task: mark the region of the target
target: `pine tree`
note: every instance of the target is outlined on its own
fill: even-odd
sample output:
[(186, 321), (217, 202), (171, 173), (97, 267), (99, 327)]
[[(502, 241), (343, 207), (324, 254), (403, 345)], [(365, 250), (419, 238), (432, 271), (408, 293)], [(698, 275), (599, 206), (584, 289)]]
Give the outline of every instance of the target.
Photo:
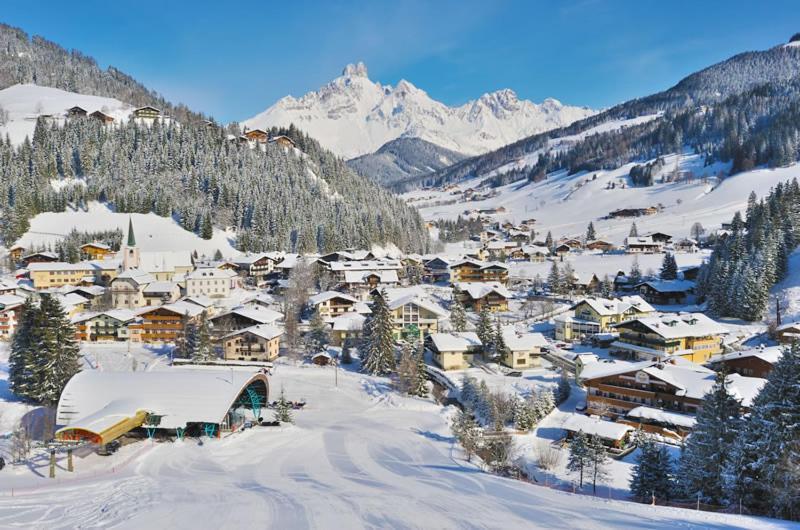
[(52, 406), (58, 403), (61, 394), (68, 381), (80, 371), (80, 349), (75, 338), (76, 332), (59, 301), (48, 294), (42, 293), (40, 297), (39, 311), (44, 324), (40, 330), (40, 341), (37, 347), (42, 355), (44, 363), (36, 401)]
[(671, 253), (666, 253), (664, 256), (660, 272), (660, 278), (663, 280), (673, 280), (677, 279), (678, 271), (677, 263), (673, 254)]
[(556, 262), (554, 261), (552, 264), (551, 269), (548, 275), (547, 284), (551, 293), (558, 293), (562, 292), (563, 286), (562, 281), (562, 277), (560, 273)]
[(416, 368), (414, 378), (412, 381), (410, 393), (415, 396), (423, 398), (429, 397), (429, 390), (426, 366), (424, 358), (424, 347), (423, 342), (419, 341), (418, 348), (415, 356)]
[(660, 500), (669, 500), (672, 496), (674, 489), (674, 468), (672, 460), (665, 446), (655, 442), (652, 436), (639, 432), (637, 438), (637, 447), (639, 451), (636, 457), (636, 462), (633, 468), (630, 483), (630, 490), (634, 497), (642, 501), (649, 501), (654, 497)]
[(330, 325), (324, 321), (319, 309), (315, 310), (309, 325), (309, 348), (314, 353), (321, 351), (326, 345), (330, 343)]
[(459, 298), (459, 290), (454, 289), (452, 297), (452, 301), (450, 315), (450, 320), (453, 331), (462, 332), (466, 331), (467, 321), (465, 309)]
[(467, 461), (471, 461), (472, 456), (478, 451), (481, 446), (482, 438), (482, 432), (478, 424), (468, 410), (459, 410), (451, 424), (451, 429), (456, 439), (463, 448)]
[(600, 293), (603, 298), (611, 298), (614, 293), (614, 285), (607, 274), (606, 274), (603, 279), (600, 286)]
[(579, 473), (579, 487), (583, 488), (584, 474), (590, 464), (589, 441), (583, 431), (580, 431), (571, 438), (569, 445), (569, 457), (567, 463), (567, 470), (571, 473)]
[(513, 421), (516, 428), (522, 431), (530, 431), (536, 424), (531, 404), (528, 400), (520, 400), (518, 399), (514, 401), (513, 412)]
[(556, 399), (558, 404), (562, 403), (568, 399), (571, 393), (571, 386), (569, 380), (569, 376), (566, 370), (561, 369), (561, 372), (557, 388)]
[(413, 345), (406, 341), (403, 345), (397, 370), (399, 387), (401, 392), (410, 394), (416, 377), (417, 364), (414, 355)]
[(274, 416), (275, 420), (281, 423), (294, 423), (291, 405), (285, 396), (285, 392), (282, 388), (279, 397), (279, 398), (276, 402)]
[(588, 225), (585, 237), (586, 238), (586, 242), (590, 242), (595, 240), (596, 238), (596, 233), (594, 225), (592, 221), (591, 220), (589, 224)]
[(638, 237), (639, 235), (637, 226), (635, 222), (633, 222), (630, 229), (628, 238), (629, 237)]
[(597, 491), (597, 485), (598, 481), (602, 482), (608, 475), (607, 467), (609, 460), (607, 450), (600, 437), (592, 435), (588, 437), (587, 450), (587, 468), (592, 480), (593, 494), (596, 495)]
[(490, 354), (493, 346), (494, 331), (491, 322), (488, 304), (482, 304), (480, 309), (478, 323), (476, 329), (476, 333), (481, 342), (485, 354)]
[(639, 266), (638, 257), (634, 257), (628, 277), (629, 282), (631, 286), (634, 286), (641, 282), (642, 278), (641, 272)]
[(755, 399), (734, 443), (724, 471), (727, 501), (734, 506), (740, 503), (751, 512), (786, 518), (796, 519), (800, 513), (799, 481), (797, 465), (800, 461), (800, 377), (800, 344), (794, 343), (792, 347), (785, 349), (770, 373), (765, 384)]
[(554, 249), (554, 241), (552, 235), (550, 231), (548, 231), (546, 237), (545, 242), (545, 246), (548, 250), (552, 252)]
[(474, 377), (465, 375), (462, 380), (459, 393), (460, 401), (463, 407), (471, 410), (475, 410), (478, 397), (477, 383)]
[(506, 356), (510, 356), (510, 350), (505, 341), (503, 334), (503, 330), (499, 320), (497, 319), (493, 339), (493, 344), (492, 355), (497, 359), (501, 359)]
[(197, 324), (192, 324), (187, 347), (190, 358), (195, 361), (204, 362), (210, 361), (217, 358), (214, 352), (211, 337), (210, 325), (206, 311), (202, 311)]
[(9, 387), (14, 394), (23, 399), (32, 400), (38, 395), (38, 388), (36, 358), (37, 351), (35, 348), (38, 343), (36, 320), (38, 308), (33, 302), (32, 298), (27, 298), (22, 306), (16, 330), (12, 338), (11, 350), (9, 356)]
[(696, 416), (696, 423), (691, 435), (687, 438), (680, 460), (680, 486), (685, 495), (690, 498), (699, 497), (703, 502), (719, 504), (724, 500), (723, 470), (731, 453), (733, 444), (737, 433), (741, 427), (741, 403), (727, 390), (727, 372), (723, 370), (717, 374), (714, 386), (703, 398), (703, 404)]
[(371, 321), (366, 339), (368, 356), (366, 360), (362, 365), (363, 370), (374, 375), (386, 375), (394, 371), (396, 362), (395, 357), (395, 344), (393, 334), (393, 328), (390, 310), (386, 301), (386, 292), (384, 290), (373, 295)]

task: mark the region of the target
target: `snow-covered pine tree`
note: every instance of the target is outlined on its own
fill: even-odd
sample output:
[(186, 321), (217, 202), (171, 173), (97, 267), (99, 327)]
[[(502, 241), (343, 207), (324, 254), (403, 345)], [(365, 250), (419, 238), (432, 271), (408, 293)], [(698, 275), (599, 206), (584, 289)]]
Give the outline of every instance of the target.
[(599, 436), (590, 435), (586, 444), (587, 450), (587, 470), (592, 480), (593, 495), (597, 494), (597, 483), (603, 481), (608, 475), (607, 467), (609, 460), (607, 449)]
[(416, 367), (414, 379), (412, 381), (411, 390), (410, 394), (423, 398), (427, 397), (429, 393), (429, 389), (426, 366), (424, 356), (424, 343), (420, 340), (415, 356)]
[(726, 498), (729, 504), (736, 506), (740, 503), (750, 512), (786, 518), (797, 518), (800, 513), (800, 491), (797, 465), (800, 461), (800, 361), (800, 345), (796, 343), (790, 348), (785, 349), (770, 373), (765, 384), (755, 399), (730, 452), (724, 471), (726, 490)]
[(44, 326), (40, 332), (41, 341), (38, 346), (43, 354), (45, 363), (37, 402), (52, 406), (57, 404), (64, 388), (69, 380), (80, 371), (80, 349), (75, 338), (76, 332), (59, 301), (48, 294), (42, 293), (40, 297), (40, 305), (39, 310), (44, 321)]
[(614, 293), (614, 284), (606, 273), (600, 285), (600, 293), (603, 298), (611, 298)]
[(674, 465), (665, 445), (656, 443), (652, 436), (640, 431), (637, 435), (637, 447), (639, 451), (632, 471), (630, 483), (630, 490), (634, 497), (643, 502), (651, 502), (654, 496), (657, 500), (668, 500), (672, 497), (674, 490)]
[(639, 235), (637, 226), (635, 222), (633, 222), (630, 228), (629, 235), (628, 237), (638, 237)]
[(493, 346), (494, 330), (491, 322), (488, 304), (482, 304), (480, 309), (478, 321), (476, 329), (476, 333), (481, 342), (484, 354), (489, 355)]
[(533, 412), (529, 400), (516, 399), (513, 403), (513, 421), (516, 429), (523, 431), (528, 431), (532, 429), (536, 423), (534, 419)]
[(403, 393), (411, 394), (416, 377), (417, 364), (414, 355), (413, 345), (409, 342), (405, 342), (402, 347), (400, 358), (397, 369), (399, 390)]
[(717, 374), (714, 386), (703, 398), (703, 404), (696, 416), (696, 423), (691, 434), (686, 440), (679, 463), (679, 485), (685, 496), (692, 498), (699, 497), (703, 502), (721, 504), (724, 499), (724, 486), (723, 471), (731, 454), (733, 444), (741, 427), (741, 403), (727, 389), (727, 372), (723, 370)]
[(11, 391), (21, 399), (32, 400), (38, 393), (38, 374), (36, 345), (38, 344), (36, 320), (38, 308), (30, 297), (26, 299), (21, 310), (16, 330), (12, 338), (9, 360), (9, 386)]
[(558, 268), (557, 262), (553, 261), (550, 271), (547, 278), (547, 284), (549, 289), (551, 293), (558, 293), (562, 292), (563, 286), (562, 281), (562, 277)]
[(197, 323), (193, 325), (189, 343), (191, 359), (195, 361), (204, 362), (210, 361), (216, 359), (211, 338), (210, 324), (205, 309), (201, 314)]
[(585, 236), (586, 242), (590, 242), (595, 240), (596, 238), (596, 233), (594, 225), (592, 221), (589, 222)]
[(579, 487), (583, 488), (584, 474), (586, 472), (590, 462), (589, 445), (589, 440), (583, 431), (579, 431), (572, 438), (569, 443), (569, 457), (567, 463), (567, 470), (571, 473), (579, 473)]
[(461, 382), (459, 395), (462, 406), (467, 409), (475, 410), (477, 402), (478, 394), (477, 383), (474, 377), (465, 375)]
[(631, 268), (628, 276), (629, 284), (632, 286), (634, 286), (642, 281), (642, 275), (638, 261), (638, 257), (635, 256), (631, 265)]
[(309, 325), (309, 335), (308, 333), (309, 349), (315, 354), (322, 350), (326, 345), (330, 343), (330, 326), (323, 318), (319, 310), (320, 309), (315, 310)]
[(554, 240), (552, 235), (550, 231), (548, 231), (545, 240), (545, 245), (548, 250), (552, 252), (554, 249)]
[(677, 263), (673, 254), (671, 253), (665, 253), (662, 263), (660, 274), (660, 278), (663, 280), (673, 280), (677, 279), (678, 271)]
[(279, 398), (276, 402), (274, 416), (275, 420), (281, 423), (294, 423), (291, 405), (287, 399), (286, 399), (284, 390), (282, 387)]
[(362, 370), (374, 375), (386, 375), (394, 371), (396, 363), (395, 354), (395, 345), (391, 315), (386, 299), (386, 291), (382, 291), (373, 295), (371, 322), (369, 329), (369, 334), (366, 339), (368, 354), (366, 361), (362, 365)]
[(482, 431), (469, 410), (459, 410), (451, 424), (451, 429), (456, 439), (463, 448), (467, 461), (471, 461), (472, 456), (478, 451), (482, 443)]
[(457, 288), (453, 289), (452, 299), (450, 315), (450, 321), (453, 331), (458, 332), (462, 332), (466, 331), (467, 323), (466, 311), (459, 297), (459, 292)]
[(559, 405), (568, 399), (571, 393), (571, 386), (569, 380), (569, 376), (566, 370), (561, 369), (560, 376), (557, 388), (556, 396), (556, 400)]
[(501, 359), (505, 356), (510, 354), (510, 350), (506, 343), (503, 333), (503, 330), (499, 320), (497, 318), (493, 338), (493, 343), (492, 354), (495, 359)]

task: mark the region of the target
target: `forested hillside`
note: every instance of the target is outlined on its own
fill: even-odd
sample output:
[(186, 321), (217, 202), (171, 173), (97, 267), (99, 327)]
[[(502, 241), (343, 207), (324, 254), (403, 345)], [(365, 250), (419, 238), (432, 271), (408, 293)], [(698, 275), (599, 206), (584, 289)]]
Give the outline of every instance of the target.
[[(525, 176), (533, 180), (559, 168), (571, 171), (617, 168), (624, 163), (656, 157), (687, 144), (714, 159), (734, 162), (733, 173), (747, 168), (750, 163), (780, 164), (798, 157), (796, 147), (791, 150), (795, 133), (792, 125), (800, 95), (800, 48), (793, 43), (764, 51), (744, 53), (690, 75), (668, 90), (643, 98), (632, 100), (566, 127), (529, 137), (490, 153), (465, 160), (450, 167), (419, 178), (408, 186), (437, 185), (483, 175), (525, 157), (539, 158), (539, 163), (528, 164)], [(580, 134), (609, 121), (656, 114), (663, 113), (658, 119), (623, 129), (588, 135), (569, 149), (548, 153), (551, 142), (559, 138)]]

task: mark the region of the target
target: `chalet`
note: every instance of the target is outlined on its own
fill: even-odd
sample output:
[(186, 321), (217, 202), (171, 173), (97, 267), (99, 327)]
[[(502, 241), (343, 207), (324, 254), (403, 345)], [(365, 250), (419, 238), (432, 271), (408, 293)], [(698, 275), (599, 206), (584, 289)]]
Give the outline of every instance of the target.
[(9, 340), (13, 335), (16, 330), (20, 315), (25, 298), (12, 294), (2, 294), (0, 297), (0, 340)]
[(103, 302), (104, 295), (106, 294), (106, 288), (99, 285), (88, 285), (84, 286), (64, 286), (58, 290), (63, 294), (75, 293), (88, 301), (88, 305), (90, 308)]
[(185, 280), (186, 296), (207, 296), (211, 298), (229, 298), (231, 289), (235, 287), (236, 281), (236, 275), (233, 271), (214, 268), (199, 268), (186, 275)]
[(392, 259), (378, 259), (352, 260), (344, 259), (345, 253), (340, 253), (342, 260), (330, 261), (318, 260), (318, 264), (324, 269), (329, 270), (335, 282), (344, 282), (348, 271), (368, 272), (389, 271), (394, 271), (396, 277), (402, 268), (402, 264), (400, 260)]
[(114, 118), (113, 117), (98, 110), (93, 112), (88, 116), (99, 121), (104, 124), (110, 124), (114, 122)]
[(508, 231), (508, 239), (520, 245), (529, 244), (532, 238), (532, 234), (530, 230), (524, 230), (513, 228)]
[(570, 253), (573, 249), (568, 245), (564, 243), (563, 243), (556, 245), (554, 252), (556, 256), (563, 257)]
[[(716, 373), (700, 365), (674, 358), (671, 362), (651, 361), (631, 363), (619, 361), (611, 363), (594, 363), (584, 368), (580, 381), (587, 389), (587, 413), (610, 418), (679, 440), (693, 427), (692, 417), (702, 405), (705, 394), (709, 392), (715, 383)], [(730, 374), (727, 389), (737, 398), (741, 400), (743, 409), (747, 410), (766, 380), (760, 378), (744, 377), (738, 374)]]
[(612, 211), (609, 215), (610, 218), (624, 218), (637, 217), (656, 214), (659, 210), (655, 207), (648, 207), (646, 208), (630, 208), (620, 209)]
[(538, 263), (545, 261), (550, 254), (549, 249), (545, 246), (530, 245), (528, 246), (524, 246), (521, 248), (522, 254), (522, 259), (526, 260), (531, 262)]
[(260, 129), (247, 130), (243, 135), (248, 141), (256, 143), (266, 144), (269, 138), (268, 132)]
[(142, 295), (144, 299), (145, 305), (158, 305), (171, 303), (177, 301), (180, 297), (181, 292), (178, 283), (167, 281), (154, 281), (147, 284), (142, 291)]
[(330, 353), (326, 351), (319, 351), (311, 356), (312, 363), (318, 366), (326, 366), (330, 365), (333, 361), (334, 357)]
[(22, 257), (26, 249), (20, 245), (13, 245), (8, 251), (9, 258), (14, 262), (19, 261)]
[(615, 331), (613, 326), (632, 319), (650, 316), (654, 314), (655, 309), (639, 296), (627, 296), (620, 298), (608, 299), (591, 297), (581, 300), (570, 308), (570, 312), (558, 316), (554, 319), (555, 325), (555, 339), (562, 341), (571, 341), (593, 336), (597, 334)]
[[(107, 311), (83, 313), (75, 316), (71, 320), (75, 327), (77, 340), (89, 342), (106, 341), (126, 341), (139, 342), (141, 338), (139, 335), (140, 327), (131, 325), (139, 322), (137, 315), (132, 311), (124, 309), (116, 309)], [(131, 331), (135, 331), (136, 337), (132, 336)]]
[(360, 340), (362, 337), (363, 326), (366, 319), (364, 315), (354, 312), (348, 312), (335, 317), (332, 321), (332, 330), (331, 343), (335, 346), (343, 346), (345, 341), (350, 340)]
[(115, 254), (115, 253), (108, 244), (94, 242), (92, 243), (88, 243), (80, 246), (81, 253), (89, 260), (104, 259)]
[(39, 251), (21, 257), (21, 261), (25, 267), (34, 263), (49, 263), (58, 262), (58, 255), (53, 252), (47, 251)]
[(589, 417), (579, 414), (569, 414), (561, 426), (566, 432), (567, 439), (571, 439), (580, 432), (586, 435), (598, 438), (603, 444), (615, 452), (620, 451), (626, 447), (630, 442), (635, 430), (633, 427), (625, 424), (607, 421), (594, 417)]
[(151, 274), (137, 269), (128, 269), (119, 274), (111, 283), (110, 287), (112, 296), (112, 303), (115, 308), (120, 309), (134, 309), (150, 305), (145, 299), (144, 290), (147, 286), (156, 281)]
[(405, 338), (412, 341), (417, 341), (430, 334), (438, 332), (440, 320), (448, 316), (448, 312), (440, 306), (429, 299), (424, 291), (418, 287), (386, 289), (387, 304), (391, 313), (395, 340)]
[(672, 240), (672, 236), (668, 234), (659, 232), (654, 232), (647, 235), (651, 238), (654, 242), (662, 244), (662, 246), (669, 244)]
[(479, 355), (482, 350), (482, 343), (475, 332), (458, 332), (454, 333), (432, 333), (425, 340), (425, 346), (431, 352), (433, 361), (444, 370), (453, 370), (466, 369), (473, 363), (475, 355)]
[(559, 240), (559, 244), (567, 245), (571, 250), (581, 250), (584, 246), (581, 240), (574, 238), (568, 238), (560, 241)]
[(283, 135), (278, 135), (272, 137), (268, 139), (269, 144), (272, 144), (288, 148), (295, 148), (296, 144), (290, 137)]
[(573, 273), (573, 291), (576, 292), (586, 294), (595, 293), (600, 290), (601, 282), (595, 273), (585, 274)]
[(146, 119), (155, 120), (161, 116), (161, 111), (155, 107), (149, 106), (146, 106), (135, 109), (133, 112), (133, 117), (140, 119)]
[(503, 264), (494, 262), (486, 262), (470, 259), (465, 259), (451, 265), (451, 280), (455, 283), (484, 282), (497, 282), (503, 285), (508, 284), (508, 274), (509, 270), (507, 266)]
[(518, 250), (520, 247), (519, 243), (511, 241), (488, 241), (484, 248), (489, 259), (500, 259), (507, 258), (514, 250)]
[(210, 323), (212, 324), (213, 334), (217, 337), (254, 326), (267, 324), (272, 325), (283, 318), (282, 314), (273, 310), (239, 306), (225, 312), (210, 318)]
[(74, 106), (66, 110), (66, 115), (69, 117), (85, 117), (88, 111), (79, 106)]
[(674, 243), (673, 246), (674, 250), (680, 252), (694, 253), (698, 251), (698, 243), (696, 240), (689, 238), (684, 238)]
[(488, 228), (480, 232), (479, 237), (481, 243), (486, 243), (490, 241), (493, 241), (501, 239), (503, 235), (499, 230), (489, 229)]
[(696, 265), (690, 266), (684, 268), (680, 270), (681, 277), (685, 280), (691, 280), (695, 281), (698, 278), (701, 267)]
[(613, 251), (616, 247), (611, 243), (607, 241), (603, 240), (594, 240), (586, 243), (585, 249), (590, 250), (605, 252), (609, 252)]
[(612, 353), (626, 355), (630, 357), (645, 360), (659, 359), (661, 360), (679, 357), (692, 362), (705, 363), (713, 356), (722, 353), (722, 336), (728, 333), (728, 330), (702, 313), (682, 313), (640, 318), (617, 324), (615, 328), (620, 338), (611, 345)]
[(465, 308), (479, 312), (485, 304), (490, 312), (499, 312), (508, 311), (508, 302), (512, 295), (503, 285), (498, 282), (466, 282), (462, 283), (457, 283), (454, 287), (454, 291), (455, 295)]
[(450, 280), (450, 264), (446, 259), (439, 257), (435, 257), (423, 261), (423, 281), (430, 283), (447, 282)]
[(537, 367), (541, 366), (541, 355), (548, 345), (544, 336), (540, 333), (521, 333), (516, 331), (513, 325), (507, 325), (502, 328), (501, 332), (506, 346), (506, 350), (500, 358), (500, 362), (509, 367), (515, 369), (520, 369)]
[(767, 378), (782, 354), (783, 348), (779, 346), (767, 347), (761, 347), (748, 350), (731, 352), (716, 356), (711, 358), (707, 365), (713, 369), (718, 371), (723, 368), (730, 372), (737, 373), (743, 376), (750, 377)]
[(264, 280), (266, 276), (273, 272), (276, 264), (281, 260), (275, 253), (259, 253), (257, 254), (247, 254), (239, 256), (231, 260), (231, 261), (241, 273), (258, 281)]
[(625, 239), (625, 247), (627, 253), (660, 253), (663, 249), (663, 244), (653, 240), (652, 236), (637, 236), (639, 237), (630, 236)]
[(174, 303), (156, 307), (144, 307), (135, 311), (136, 315), (140, 318), (140, 322), (129, 325), (134, 333), (138, 332), (142, 343), (149, 343), (174, 344), (178, 339), (182, 338), (185, 325), (198, 320), (204, 309), (192, 304), (179, 301)]
[(800, 338), (800, 321), (783, 324), (777, 327), (775, 334), (778, 341), (782, 344), (786, 344), (791, 345)]
[(318, 312), (325, 319), (331, 319), (348, 312), (356, 311), (359, 300), (353, 296), (335, 291), (325, 291), (309, 298), (309, 305), (311, 309)]
[(223, 356), (225, 360), (253, 361), (271, 361), (277, 358), (279, 354), (280, 339), (283, 334), (283, 330), (275, 325), (262, 324), (231, 332), (221, 338), (223, 350)]
[(663, 305), (685, 304), (693, 293), (695, 288), (695, 282), (687, 280), (654, 280), (642, 282), (634, 287), (648, 302)]
[(344, 279), (342, 283), (342, 288), (353, 295), (362, 299), (366, 299), (369, 293), (375, 289), (388, 288), (393, 288), (399, 285), (398, 271), (394, 270), (346, 270), (344, 273)]
[(92, 285), (95, 281), (95, 267), (87, 262), (74, 263), (59, 262), (38, 262), (30, 263), (27, 268), (34, 288), (38, 290), (40, 289), (60, 287), (67, 285)]

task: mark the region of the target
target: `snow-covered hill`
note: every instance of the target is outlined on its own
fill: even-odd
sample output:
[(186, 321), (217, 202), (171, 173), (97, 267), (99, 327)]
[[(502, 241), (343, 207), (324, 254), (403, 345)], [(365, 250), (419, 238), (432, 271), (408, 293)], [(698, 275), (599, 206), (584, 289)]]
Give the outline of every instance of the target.
[(49, 212), (38, 214), (30, 220), (30, 229), (16, 242), (28, 248), (34, 246), (50, 244), (60, 239), (74, 229), (83, 232), (119, 229), (127, 234), (128, 218), (132, 220), (138, 246), (145, 252), (183, 252), (190, 253), (195, 250), (200, 254), (212, 255), (218, 248), (226, 257), (240, 254), (231, 245), (230, 234), (215, 228), (213, 238), (209, 240), (202, 239), (192, 232), (187, 231), (171, 218), (161, 217), (153, 213), (143, 214), (117, 213), (100, 203), (92, 202), (86, 211)]
[(0, 106), (9, 116), (4, 126), (0, 118), (0, 134), (3, 138), (7, 133), (13, 144), (20, 144), (26, 136), (32, 137), (37, 118), (42, 115), (51, 115), (55, 121), (62, 121), (66, 110), (74, 106), (80, 106), (89, 113), (99, 110), (111, 116), (117, 120), (126, 120), (132, 111), (133, 107), (116, 99), (82, 94), (31, 84), (19, 84), (0, 90)]
[[(550, 174), (546, 180), (531, 184), (524, 180), (496, 188), (497, 196), (480, 201), (454, 202), (453, 190), (417, 190), (403, 195), (409, 203), (418, 207), (425, 220), (454, 219), (467, 210), (504, 207), (506, 211), (495, 215), (495, 219), (518, 221), (529, 218), (536, 218), (536, 231), (543, 236), (550, 229), (554, 237), (583, 235), (589, 222), (593, 221), (599, 237), (621, 245), (634, 219), (640, 232), (663, 231), (678, 237), (688, 237), (692, 224), (699, 222), (708, 230), (719, 228), (721, 222), (729, 222), (737, 210), (744, 211), (748, 196), (752, 190), (760, 197), (766, 195), (778, 182), (790, 180), (800, 175), (800, 164), (774, 169), (758, 169), (725, 178), (720, 184), (717, 175), (728, 167), (720, 163), (704, 167), (702, 156), (687, 154), (680, 157), (679, 166), (684, 181), (659, 183), (649, 187), (633, 187), (628, 176), (632, 163), (613, 170), (567, 175), (565, 170)], [(656, 214), (632, 219), (604, 219), (611, 211), (623, 208), (639, 208), (663, 205), (662, 211)], [(665, 156), (664, 173), (671, 173), (675, 167), (677, 155)], [(475, 178), (461, 183), (456, 188), (462, 190), (477, 186), (484, 178)]]
[(299, 98), (286, 96), (263, 112), (243, 122), (243, 126), (254, 128), (295, 125), (341, 156), (349, 159), (375, 151), (387, 142), (402, 136), (420, 138), (456, 152), (473, 155), (489, 151), (535, 133), (560, 127), (594, 114), (593, 110), (583, 107), (566, 106), (554, 99), (547, 99), (541, 104), (519, 99), (513, 91), (507, 89), (486, 94), (459, 107), (450, 107), (433, 99), (424, 91), (403, 79), (395, 87), (370, 81), (365, 64), (359, 63), (345, 67), (342, 75), (317, 91), (312, 91)]

